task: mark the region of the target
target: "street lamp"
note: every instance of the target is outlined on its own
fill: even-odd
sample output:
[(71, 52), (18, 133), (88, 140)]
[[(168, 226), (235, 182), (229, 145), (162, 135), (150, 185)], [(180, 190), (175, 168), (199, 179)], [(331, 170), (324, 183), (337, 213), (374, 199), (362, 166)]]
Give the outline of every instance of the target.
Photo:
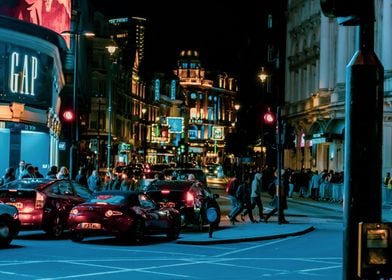
[(143, 129), (144, 127), (143, 134), (143, 149), (144, 163), (146, 163), (147, 144), (147, 130), (146, 115), (147, 110), (146, 108), (142, 108), (143, 122)]
[(112, 120), (111, 122), (112, 112), (112, 74), (114, 62), (114, 54), (116, 51), (117, 47), (114, 42), (115, 41), (111, 40), (110, 45), (106, 46), (106, 48), (110, 56), (110, 67), (109, 71), (108, 92), (108, 109), (107, 107), (108, 113), (108, 128), (107, 159), (107, 171), (110, 172), (111, 154), (111, 126)]
[[(73, 111), (76, 116), (75, 120), (75, 124), (72, 128), (73, 134), (74, 132), (74, 137), (72, 145), (70, 148), (70, 164), (69, 169), (71, 178), (73, 177), (74, 161), (74, 154), (73, 149), (78, 148), (79, 142), (79, 115), (77, 112), (78, 103), (77, 105), (78, 89), (78, 70), (79, 58), (80, 38), (81, 36), (88, 37), (94, 37), (95, 35), (94, 33), (89, 31), (77, 32), (68, 31), (64, 31), (60, 34), (64, 36), (69, 36), (74, 38), (73, 47), (74, 54), (73, 77), (73, 94), (72, 107)], [(76, 142), (76, 147), (74, 146)]]
[[(277, 187), (278, 209), (278, 224), (286, 223), (284, 215), (284, 207), (283, 203), (284, 199), (284, 190), (282, 182), (282, 170), (283, 166), (282, 161), (282, 127), (281, 108), (279, 102), (279, 97), (278, 97), (276, 117), (276, 122), (277, 144)], [(267, 80), (268, 74), (262, 66), (262, 72), (258, 75), (263, 85)], [(267, 123), (273, 121), (273, 117), (271, 113), (269, 107), (267, 112), (264, 116), (264, 118)]]

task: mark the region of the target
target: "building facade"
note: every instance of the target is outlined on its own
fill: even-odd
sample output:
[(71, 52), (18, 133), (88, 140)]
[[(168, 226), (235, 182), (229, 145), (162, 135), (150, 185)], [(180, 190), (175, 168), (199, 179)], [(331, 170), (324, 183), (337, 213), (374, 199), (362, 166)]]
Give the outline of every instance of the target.
[[(285, 166), (295, 169), (308, 168), (315, 170), (331, 169), (339, 172), (344, 170), (345, 91), (346, 67), (355, 53), (357, 36), (356, 27), (338, 25), (337, 20), (325, 17), (321, 11), (319, 0), (295, 0), (288, 1), (287, 28), (285, 108), (284, 113), (286, 121), (295, 128), (295, 150), (285, 150), (284, 160)], [(392, 133), (391, 79), (392, 59), (389, 48), (392, 42), (392, 37), (389, 31), (392, 21), (392, 0), (375, 0), (375, 11), (374, 50), (384, 67), (384, 111), (383, 134), (383, 163), (382, 170), (383, 174), (392, 169), (392, 149), (391, 145)], [(364, 112), (363, 118), (370, 117)]]

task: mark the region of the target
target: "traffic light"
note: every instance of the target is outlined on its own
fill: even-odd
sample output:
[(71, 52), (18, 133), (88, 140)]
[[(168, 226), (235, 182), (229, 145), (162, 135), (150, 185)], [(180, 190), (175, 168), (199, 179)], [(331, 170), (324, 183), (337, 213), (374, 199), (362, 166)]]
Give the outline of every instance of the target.
[(363, 0), (359, 1), (355, 0), (320, 0), (320, 4), (322, 12), (325, 16), (335, 18), (335, 17), (339, 18), (337, 23), (344, 25), (358, 25), (360, 20), (368, 20), (374, 18), (374, 5), (373, 0)]
[(269, 107), (266, 113), (265, 112), (263, 119), (264, 117), (264, 122), (267, 124), (273, 124), (275, 121), (275, 116), (270, 110), (270, 109)]
[(62, 118), (64, 122), (73, 122), (75, 119), (75, 114), (73, 110), (71, 109), (67, 109), (62, 112)]

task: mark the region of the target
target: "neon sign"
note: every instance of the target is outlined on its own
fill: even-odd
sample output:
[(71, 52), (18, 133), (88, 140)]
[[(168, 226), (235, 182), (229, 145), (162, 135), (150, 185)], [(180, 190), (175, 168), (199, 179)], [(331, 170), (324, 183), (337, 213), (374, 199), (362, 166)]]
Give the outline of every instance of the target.
[(28, 54), (21, 55), (17, 52), (12, 52), (10, 62), (10, 75), (9, 84), (10, 92), (15, 93), (24, 94), (34, 96), (35, 94), (35, 82), (37, 78), (38, 74), (38, 61), (37, 57), (26, 55)]

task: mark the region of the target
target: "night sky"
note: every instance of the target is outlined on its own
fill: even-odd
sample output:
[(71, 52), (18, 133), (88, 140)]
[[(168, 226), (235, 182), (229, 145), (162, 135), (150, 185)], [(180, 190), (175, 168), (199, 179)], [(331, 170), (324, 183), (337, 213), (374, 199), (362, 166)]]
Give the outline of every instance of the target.
[[(194, 49), (199, 50), (203, 67), (207, 70), (222, 71), (234, 75), (238, 75), (248, 51), (250, 42), (257, 26), (261, 26), (260, 19), (263, 11), (255, 1), (245, 4), (238, 3), (234, 6), (225, 1), (216, 0), (212, 1), (165, 1), (147, 0), (128, 3), (122, 0), (109, 0), (96, 3), (105, 15), (118, 17), (129, 16), (138, 16), (146, 18), (148, 22), (146, 34), (146, 62), (151, 70), (172, 70), (175, 66), (179, 51), (185, 49)], [(131, 6), (127, 10), (126, 6)]]

